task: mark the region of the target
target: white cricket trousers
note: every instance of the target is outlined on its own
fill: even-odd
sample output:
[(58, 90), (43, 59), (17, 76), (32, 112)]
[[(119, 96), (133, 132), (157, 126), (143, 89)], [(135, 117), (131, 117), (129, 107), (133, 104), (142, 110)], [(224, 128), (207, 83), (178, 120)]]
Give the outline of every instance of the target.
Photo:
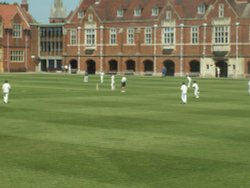
[(194, 90), (194, 94), (196, 98), (199, 98), (199, 90)]
[(181, 97), (182, 103), (186, 104), (187, 102), (187, 93), (182, 93)]
[(111, 83), (111, 90), (115, 90), (115, 83)]
[(8, 101), (9, 93), (3, 93), (3, 101), (4, 103), (8, 103)]

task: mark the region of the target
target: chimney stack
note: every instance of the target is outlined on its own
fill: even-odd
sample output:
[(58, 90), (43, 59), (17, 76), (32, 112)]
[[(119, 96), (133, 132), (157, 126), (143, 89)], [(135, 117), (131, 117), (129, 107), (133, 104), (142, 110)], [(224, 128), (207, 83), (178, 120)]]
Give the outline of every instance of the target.
[(27, 0), (22, 0), (21, 7), (22, 8), (28, 12), (29, 10), (29, 6)]

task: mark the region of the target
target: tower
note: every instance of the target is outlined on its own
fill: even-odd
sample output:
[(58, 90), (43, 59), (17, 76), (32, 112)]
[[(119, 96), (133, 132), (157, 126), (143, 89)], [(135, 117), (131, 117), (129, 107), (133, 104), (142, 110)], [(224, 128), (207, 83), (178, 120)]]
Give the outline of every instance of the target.
[(63, 4), (62, 0), (54, 0), (54, 6), (51, 10), (50, 19), (50, 23), (63, 23), (65, 21), (66, 17), (66, 10), (63, 6)]

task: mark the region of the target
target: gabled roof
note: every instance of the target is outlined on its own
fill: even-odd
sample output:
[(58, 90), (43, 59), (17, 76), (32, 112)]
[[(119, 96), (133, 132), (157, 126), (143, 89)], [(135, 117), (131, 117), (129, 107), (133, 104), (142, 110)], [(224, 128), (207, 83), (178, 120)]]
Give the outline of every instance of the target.
[(30, 26), (29, 24), (30, 22), (34, 22), (33, 18), (24, 10), (16, 4), (8, 5), (4, 4), (0, 4), (0, 16), (3, 23), (4, 28), (7, 29), (11, 29), (12, 27), (13, 19), (17, 16), (19, 16), (22, 21), (22, 25), (24, 29), (30, 30)]
[[(163, 11), (169, 6), (173, 8), (178, 16), (182, 19), (205, 19), (209, 10), (211, 10), (214, 4), (219, 1), (215, 0), (99, 0), (97, 4), (95, 0), (83, 0), (76, 9), (69, 21), (70, 23), (73, 19), (71, 18), (75, 17), (80, 10), (85, 12), (91, 7), (97, 14), (101, 21), (106, 22), (132, 21), (139, 21), (154, 20), (160, 18), (157, 16), (152, 16), (152, 8), (159, 8), (159, 11)], [(250, 0), (224, 0), (224, 2), (229, 4), (232, 8), (235, 14), (241, 17), (250, 17)], [(140, 6), (141, 10), (141, 16), (134, 16), (134, 10)], [(204, 6), (205, 10), (204, 14), (198, 13), (198, 6)], [(117, 12), (119, 9), (123, 9), (123, 17), (117, 17)], [(159, 12), (159, 15), (163, 13)]]
[[(115, 0), (101, 0), (99, 4), (97, 4), (93, 5), (97, 13), (103, 21), (110, 21), (129, 20), (133, 20), (137, 21), (144, 20), (151, 20), (156, 18), (152, 15), (152, 8), (158, 8), (160, 9), (164, 7), (166, 3), (166, 0)], [(141, 12), (141, 16), (134, 16), (134, 10), (139, 7), (142, 11)], [(124, 11), (123, 17), (117, 17), (117, 10), (119, 9), (123, 9)]]

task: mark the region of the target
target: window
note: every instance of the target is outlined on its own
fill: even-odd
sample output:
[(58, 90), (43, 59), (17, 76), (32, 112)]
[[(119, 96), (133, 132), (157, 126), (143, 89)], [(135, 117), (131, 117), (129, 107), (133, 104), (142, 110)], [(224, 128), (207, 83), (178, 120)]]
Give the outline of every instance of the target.
[(198, 6), (198, 14), (205, 14), (206, 8), (207, 7), (203, 4), (202, 4)]
[(0, 24), (0, 37), (3, 37), (3, 25), (1, 21)]
[(152, 28), (145, 28), (145, 44), (152, 44)]
[(71, 31), (70, 29), (70, 44), (73, 45), (77, 44), (77, 33), (76, 29), (72, 29)]
[(22, 28), (20, 24), (14, 24), (13, 27), (13, 37), (16, 38), (21, 38), (21, 37), (22, 31), (21, 33), (22, 29), (21, 31)]
[(219, 4), (219, 8), (218, 13), (219, 13), (218, 17), (224, 17), (224, 4)]
[(41, 42), (40, 44), (40, 48), (41, 52), (46, 51), (46, 48), (44, 42)]
[(88, 45), (95, 45), (96, 41), (95, 40), (96, 36), (96, 32), (95, 29), (86, 29), (85, 32), (85, 44)]
[(134, 11), (134, 16), (141, 16), (141, 8), (136, 8)]
[(174, 39), (175, 35), (175, 31), (174, 27), (166, 27), (164, 28), (163, 29), (163, 44), (174, 44), (175, 40)]
[(80, 19), (84, 17), (84, 11), (82, 10), (81, 9), (78, 13), (78, 19)]
[(191, 43), (194, 44), (198, 44), (199, 42), (199, 28), (197, 27), (191, 27)]
[(166, 13), (166, 19), (168, 20), (172, 19), (172, 11), (171, 10), (167, 10)]
[(133, 28), (129, 28), (127, 31), (127, 44), (134, 44), (134, 29)]
[(24, 51), (18, 50), (13, 50), (12, 52), (11, 50), (10, 58), (11, 62), (24, 62)]
[(88, 21), (91, 22), (93, 21), (93, 16), (94, 15), (90, 14), (88, 16)]
[(123, 9), (118, 9), (117, 12), (117, 17), (123, 17), (123, 11), (124, 13)]
[(229, 26), (215, 26), (213, 29), (213, 43), (218, 44), (228, 44), (229, 42)]
[(152, 8), (152, 16), (158, 16), (159, 14), (159, 8)]
[(117, 30), (115, 28), (111, 28), (110, 31), (110, 44), (117, 44)]

